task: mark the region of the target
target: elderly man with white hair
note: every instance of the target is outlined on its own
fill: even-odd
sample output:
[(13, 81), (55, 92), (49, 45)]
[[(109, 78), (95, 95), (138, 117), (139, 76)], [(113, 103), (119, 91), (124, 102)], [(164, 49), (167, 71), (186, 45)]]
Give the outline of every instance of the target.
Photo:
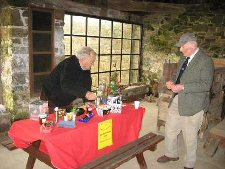
[(79, 52), (78, 50), (77, 56), (74, 55), (64, 60), (57, 65), (46, 79), (43, 85), (43, 91), (48, 101), (54, 104), (55, 107), (66, 107), (66, 108), (70, 107), (77, 98), (81, 98), (92, 101), (96, 99), (96, 94), (91, 91), (92, 82), (90, 70), (96, 59), (96, 52), (92, 48), (88, 47), (83, 47)]
[(184, 169), (193, 169), (196, 161), (197, 141), (198, 135), (198, 131), (200, 127), (203, 120), (203, 114), (207, 111), (209, 103), (209, 99), (210, 89), (213, 81), (214, 65), (212, 59), (205, 54), (201, 49), (199, 49), (196, 36), (192, 33), (184, 33), (180, 38), (179, 42), (175, 46), (179, 47), (181, 52), (184, 57), (180, 60), (179, 65), (180, 65), (175, 77), (173, 80), (166, 82), (166, 87), (174, 92), (174, 94), (168, 110), (168, 116), (166, 121), (165, 130), (165, 155), (159, 157), (157, 161), (163, 163), (171, 161), (175, 161), (179, 160), (177, 141), (178, 134), (182, 131), (185, 147), (185, 159)]

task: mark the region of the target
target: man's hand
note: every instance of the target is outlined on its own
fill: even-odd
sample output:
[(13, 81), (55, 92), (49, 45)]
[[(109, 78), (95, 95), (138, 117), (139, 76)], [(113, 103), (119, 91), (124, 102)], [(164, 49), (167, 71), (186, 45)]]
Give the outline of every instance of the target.
[(85, 99), (92, 100), (96, 100), (97, 97), (95, 93), (88, 91), (85, 96), (87, 98)]
[(95, 108), (96, 106), (94, 101), (90, 102), (85, 102), (85, 105), (88, 107)]
[(175, 84), (177, 85), (173, 85), (172, 84), (171, 89), (174, 93), (178, 93), (183, 90), (184, 90), (184, 86), (180, 84)]
[(168, 81), (166, 82), (166, 86), (169, 90), (173, 87), (171, 86), (174, 86), (174, 82), (172, 81)]

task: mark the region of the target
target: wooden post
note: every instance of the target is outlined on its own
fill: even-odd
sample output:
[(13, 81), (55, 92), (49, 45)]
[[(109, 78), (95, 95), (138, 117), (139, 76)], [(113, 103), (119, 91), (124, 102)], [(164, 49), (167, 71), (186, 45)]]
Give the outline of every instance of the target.
[(136, 155), (136, 156), (140, 169), (147, 169), (147, 165), (145, 159), (143, 155), (143, 153), (140, 153)]
[(39, 140), (35, 142), (31, 145), (33, 146), (34, 150), (31, 154), (30, 152), (29, 155), (28, 160), (26, 165), (26, 169), (33, 169), (35, 161), (36, 161), (37, 155), (35, 151), (39, 151), (38, 150), (40, 146), (41, 141)]

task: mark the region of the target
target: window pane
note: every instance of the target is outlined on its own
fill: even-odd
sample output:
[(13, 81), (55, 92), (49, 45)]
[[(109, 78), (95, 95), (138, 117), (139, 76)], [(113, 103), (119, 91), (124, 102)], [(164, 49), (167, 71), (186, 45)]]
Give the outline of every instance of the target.
[[(93, 86), (98, 86), (98, 82), (104, 81), (109, 82), (110, 76), (114, 70), (113, 66), (115, 66), (120, 75), (121, 68), (123, 73), (118, 78), (122, 77), (123, 84), (128, 84), (129, 80), (133, 83), (137, 82), (140, 59), (141, 32), (142, 26), (140, 25), (126, 23), (95, 18), (91, 17), (79, 16), (74, 16), (68, 14), (64, 16), (65, 26), (64, 25), (65, 48), (65, 55), (71, 55), (70, 50), (74, 55), (82, 46), (88, 46), (94, 49), (98, 55), (94, 64), (91, 68), (91, 72), (93, 77)], [(72, 46), (70, 46), (70, 40), (69, 35), (72, 39)], [(71, 34), (70, 32), (70, 24), (73, 26)], [(72, 17), (72, 23), (70, 23), (69, 17)], [(133, 79), (129, 79), (129, 78), (133, 76)], [(81, 36), (77, 36), (75, 35), (83, 35)], [(109, 72), (111, 69), (111, 73)]]
[(139, 25), (133, 25), (133, 39), (141, 39), (141, 26)]
[(125, 54), (130, 54), (131, 50), (131, 40), (125, 40), (124, 38), (123, 42), (123, 46), (122, 53)]
[(121, 83), (122, 85), (126, 85), (129, 84), (129, 71), (122, 71), (121, 74)]
[(139, 55), (132, 55), (131, 58), (131, 69), (138, 69), (139, 65)]
[(37, 11), (32, 11), (33, 16), (32, 21), (32, 30), (47, 31), (51, 31), (51, 22), (52, 24), (51, 15), (53, 15), (49, 12)]
[(123, 27), (123, 37), (126, 38), (131, 39), (131, 32), (132, 28), (131, 30), (132, 26), (131, 24), (125, 24), (124, 22)]
[(99, 71), (101, 72), (106, 71), (110, 71), (110, 56), (108, 55), (106, 56), (100, 56), (100, 66)]
[(99, 36), (99, 19), (93, 18), (88, 18), (88, 23), (87, 34), (90, 35), (95, 36)]
[(83, 47), (85, 46), (85, 38), (83, 37), (72, 37), (72, 55), (77, 53), (78, 51), (79, 50)]
[(98, 56), (97, 56), (93, 66), (91, 68), (91, 73), (95, 73), (98, 72)]
[(101, 38), (100, 41), (101, 48), (100, 49), (100, 54), (110, 54), (111, 52), (111, 39)]
[(70, 41), (70, 37), (68, 36), (64, 36), (64, 40), (65, 50), (65, 55), (71, 55), (70, 50), (71, 50), (71, 46), (70, 43), (71, 45)]
[(112, 44), (112, 53), (115, 54), (121, 54), (121, 39), (113, 39)]
[(112, 58), (112, 69), (114, 65), (116, 66), (116, 70), (120, 70), (120, 66), (121, 56), (119, 55), (113, 55)]
[(69, 15), (64, 15), (64, 23), (65, 23), (63, 28), (64, 30), (64, 34), (70, 34), (71, 32), (71, 16)]
[(137, 40), (133, 40), (132, 43), (132, 53), (135, 54), (139, 54), (140, 47), (140, 43), (139, 42), (141, 41)]
[(100, 53), (98, 52), (99, 44), (99, 38), (93, 38), (87, 37), (87, 46), (88, 46), (95, 50), (96, 53)]
[(79, 35), (85, 35), (86, 29), (86, 17), (78, 16), (73, 16), (73, 23), (72, 34)]
[(44, 55), (33, 55), (33, 72), (35, 73), (39, 72), (43, 72), (50, 71), (51, 69), (51, 55), (49, 54), (50, 55), (46, 54), (42, 54)]
[(138, 81), (138, 70), (131, 70), (131, 74), (130, 79), (131, 77), (130, 81), (131, 85), (133, 83), (137, 83)]
[(111, 37), (111, 32), (112, 22), (110, 21), (105, 20), (101, 20), (101, 36), (110, 37)]
[(45, 79), (48, 75), (34, 75), (34, 93), (40, 93), (42, 88), (42, 85)]
[(113, 22), (113, 37), (116, 38), (121, 38), (122, 36), (122, 23), (117, 22)]
[(91, 75), (92, 79), (92, 90), (96, 90), (98, 86), (98, 74), (93, 74)]
[(99, 73), (99, 82), (101, 82), (105, 81), (106, 84), (109, 84), (109, 78), (110, 80), (109, 76), (110, 78), (110, 73), (106, 72), (108, 73)]
[(126, 70), (130, 69), (130, 55), (123, 55), (122, 58), (122, 70)]
[(36, 52), (46, 51), (50, 52), (51, 50), (51, 34), (45, 33), (33, 33), (33, 51)]

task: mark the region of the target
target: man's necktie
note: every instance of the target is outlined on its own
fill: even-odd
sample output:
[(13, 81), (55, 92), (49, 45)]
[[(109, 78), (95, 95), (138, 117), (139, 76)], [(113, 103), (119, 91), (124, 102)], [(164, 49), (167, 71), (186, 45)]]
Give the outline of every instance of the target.
[(180, 79), (187, 66), (188, 62), (188, 61), (190, 58), (191, 57), (186, 57), (186, 59), (182, 65), (182, 66), (179, 73), (178, 77), (175, 84), (180, 84)]

